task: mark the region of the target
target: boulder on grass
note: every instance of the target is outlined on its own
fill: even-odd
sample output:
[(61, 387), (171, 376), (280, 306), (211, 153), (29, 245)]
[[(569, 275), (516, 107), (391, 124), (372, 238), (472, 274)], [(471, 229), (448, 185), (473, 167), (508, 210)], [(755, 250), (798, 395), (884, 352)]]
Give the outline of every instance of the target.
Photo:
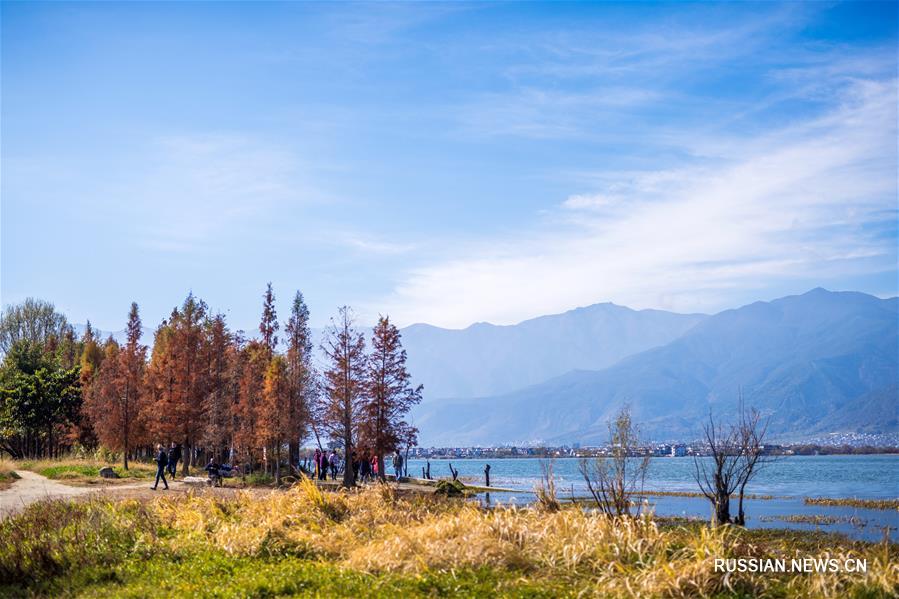
[(104, 478), (112, 479), (116, 479), (120, 478), (118, 474), (110, 467), (104, 467), (99, 470), (99, 475)]

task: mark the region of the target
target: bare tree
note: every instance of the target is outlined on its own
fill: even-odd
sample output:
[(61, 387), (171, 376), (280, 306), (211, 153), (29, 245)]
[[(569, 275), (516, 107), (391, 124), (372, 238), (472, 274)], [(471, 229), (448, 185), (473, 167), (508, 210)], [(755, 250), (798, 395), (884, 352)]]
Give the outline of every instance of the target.
[(744, 527), (745, 523), (744, 503), (745, 491), (748, 484), (763, 467), (777, 458), (773, 455), (764, 453), (764, 440), (766, 435), (768, 423), (767, 419), (762, 420), (760, 412), (754, 408), (743, 410), (742, 394), (741, 397), (740, 421), (738, 427), (741, 447), (742, 469), (738, 489), (738, 512), (735, 523)]
[[(743, 507), (746, 487), (762, 466), (771, 458), (763, 453), (767, 422), (762, 420), (759, 412), (755, 409), (745, 410), (741, 396), (739, 407), (739, 419), (737, 423), (728, 425), (716, 421), (710, 412), (708, 423), (703, 426), (703, 438), (708, 447), (710, 460), (694, 455), (694, 477), (703, 495), (712, 502), (714, 509), (714, 521), (716, 525), (731, 523), (745, 525), (745, 515)], [(730, 513), (730, 499), (738, 492), (738, 516), (732, 521)]]
[(736, 427), (725, 428), (723, 424), (716, 422), (710, 412), (708, 423), (703, 426), (703, 437), (710, 453), (711, 462), (694, 454), (694, 477), (702, 493), (714, 505), (714, 523), (719, 524), (730, 523), (730, 497), (738, 487), (741, 467), (741, 456), (738, 431)]
[(629, 407), (623, 406), (614, 421), (609, 423), (609, 441), (611, 456), (599, 456), (591, 463), (585, 458), (580, 461), (579, 469), (599, 509), (604, 513), (610, 516), (630, 515), (632, 497), (641, 496), (650, 460), (650, 455), (639, 456), (640, 443), (638, 431), (631, 418)]

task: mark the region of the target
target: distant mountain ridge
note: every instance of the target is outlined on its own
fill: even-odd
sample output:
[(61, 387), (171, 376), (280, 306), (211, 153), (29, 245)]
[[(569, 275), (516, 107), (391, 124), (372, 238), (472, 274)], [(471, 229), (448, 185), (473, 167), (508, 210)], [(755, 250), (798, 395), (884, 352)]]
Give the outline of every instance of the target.
[(446, 401), (422, 405), (414, 415), (422, 443), (456, 445), (543, 442), (597, 442), (606, 438), (606, 422), (621, 405), (628, 403), (647, 434), (657, 438), (692, 438), (710, 410), (723, 415), (732, 413), (741, 389), (747, 404), (756, 406), (771, 418), (771, 433), (800, 433), (843, 431), (896, 432), (896, 396), (899, 338), (897, 331), (897, 298), (881, 299), (861, 293), (814, 290), (805, 294), (756, 303), (708, 317), (666, 345), (639, 353), (602, 370), (577, 370), (513, 392), (475, 399)]
[(576, 369), (602, 369), (626, 357), (667, 343), (679, 337), (708, 316), (700, 314), (680, 314), (658, 310), (635, 310), (610, 303), (603, 303), (575, 309), (559, 314), (543, 316), (512, 325), (475, 324), (460, 330), (445, 329), (425, 324), (416, 324), (402, 329), (403, 344), (408, 354), (408, 368), (417, 383), (424, 383), (425, 402), (449, 397), (462, 398), (500, 394), (541, 382)]

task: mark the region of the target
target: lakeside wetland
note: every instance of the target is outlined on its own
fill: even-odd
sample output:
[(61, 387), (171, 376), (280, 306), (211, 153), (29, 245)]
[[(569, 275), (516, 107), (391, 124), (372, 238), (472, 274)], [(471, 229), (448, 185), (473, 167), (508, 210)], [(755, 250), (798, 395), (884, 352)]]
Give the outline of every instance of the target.
[[(783, 528), (810, 531), (818, 530), (843, 534), (855, 539), (877, 541), (883, 538), (885, 526), (889, 528), (891, 542), (898, 541), (899, 513), (894, 503), (899, 497), (899, 455), (837, 455), (833, 456), (789, 456), (766, 465), (748, 488), (747, 509), (749, 528)], [(432, 477), (448, 478), (450, 462), (465, 483), (483, 485), (484, 464), (491, 464), (491, 485), (518, 492), (491, 492), (489, 503), (526, 505), (535, 501), (534, 488), (540, 484), (544, 460), (533, 458), (488, 459), (436, 459), (430, 461)], [(658, 516), (707, 520), (710, 515), (710, 502), (703, 497), (688, 496), (699, 492), (693, 477), (694, 459), (687, 457), (671, 458), (664, 457), (651, 459), (645, 486), (651, 510)], [(561, 458), (553, 461), (553, 470), (559, 497), (582, 499), (589, 496), (575, 458)], [(829, 505), (816, 502), (816, 498), (870, 500), (890, 509), (872, 509), (855, 505)], [(409, 475), (420, 476), (426, 460), (410, 459)], [(486, 504), (486, 494), (478, 494), (479, 499)]]

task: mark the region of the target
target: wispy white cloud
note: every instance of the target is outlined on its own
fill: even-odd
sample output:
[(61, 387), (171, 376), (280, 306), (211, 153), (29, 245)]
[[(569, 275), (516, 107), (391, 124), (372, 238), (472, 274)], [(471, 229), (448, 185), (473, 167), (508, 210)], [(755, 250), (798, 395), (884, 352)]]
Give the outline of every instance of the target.
[(165, 252), (203, 252), (215, 247), (233, 247), (234, 243), (256, 218), (291, 205), (295, 207), (315, 201), (316, 196), (305, 181), (302, 162), (288, 151), (239, 135), (205, 134), (162, 137), (152, 142), (143, 171), (129, 181), (136, 186), (127, 192), (125, 202), (132, 206), (138, 220), (134, 242), (149, 250)]
[[(386, 301), (391, 313), (405, 322), (423, 321), (450, 326), (464, 326), (478, 320), (505, 323), (607, 299), (633, 306), (690, 310), (719, 309), (732, 290), (763, 289), (774, 281), (795, 278), (821, 278), (895, 268), (896, 130), (896, 80), (858, 80), (842, 92), (834, 108), (824, 114), (777, 130), (740, 138), (719, 139), (706, 147), (704, 159), (686, 167), (639, 173), (603, 172), (597, 180), (606, 182), (601, 189), (571, 196), (560, 205), (560, 217), (525, 233), (471, 244), (450, 258), (413, 269)], [(870, 234), (877, 227), (888, 229), (886, 237)]]
[(393, 255), (404, 254), (413, 251), (417, 246), (415, 243), (399, 242), (385, 238), (381, 238), (367, 234), (353, 233), (347, 233), (342, 235), (337, 235), (336, 241), (340, 244), (360, 251), (365, 253), (385, 255)]

